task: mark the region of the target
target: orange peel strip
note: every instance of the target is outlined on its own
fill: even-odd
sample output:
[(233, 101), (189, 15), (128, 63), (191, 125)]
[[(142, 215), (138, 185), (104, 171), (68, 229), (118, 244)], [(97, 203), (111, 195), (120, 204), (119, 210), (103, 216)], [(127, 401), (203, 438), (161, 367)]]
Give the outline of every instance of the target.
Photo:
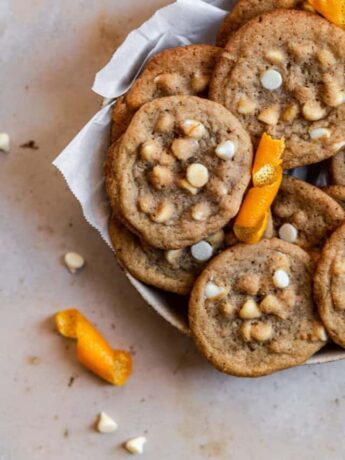
[(103, 379), (114, 385), (120, 386), (124, 384), (127, 380), (132, 371), (132, 358), (129, 352), (118, 350), (113, 350), (107, 342), (91, 323), (76, 309), (69, 309), (56, 313), (55, 320), (57, 329), (61, 335), (77, 340), (77, 352), (78, 360), (88, 369)]
[(345, 28), (345, 0), (309, 0), (309, 2), (313, 7), (316, 11), (322, 15), (331, 22), (341, 27)]
[(279, 178), (280, 170), (280, 166), (282, 162), (282, 157), (285, 147), (285, 141), (282, 139), (274, 139), (268, 134), (264, 133), (262, 136), (256, 152), (252, 173), (253, 183), (255, 187), (259, 187), (271, 184)]

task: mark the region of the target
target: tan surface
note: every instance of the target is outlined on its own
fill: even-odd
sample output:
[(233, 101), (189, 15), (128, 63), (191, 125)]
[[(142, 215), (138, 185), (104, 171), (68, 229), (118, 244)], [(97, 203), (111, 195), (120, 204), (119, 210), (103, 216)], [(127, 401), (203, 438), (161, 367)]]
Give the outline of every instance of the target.
[[(144, 304), (114, 262), (112, 253), (84, 220), (78, 204), (50, 162), (98, 108), (99, 100), (90, 90), (94, 74), (109, 58), (113, 48), (125, 33), (149, 16), (155, 8), (167, 2), (156, 0), (79, 2), (68, 0), (2, 0), (0, 11), (2, 55), (0, 79), (1, 85), (0, 130), (11, 133), (13, 146), (10, 156), (0, 154), (0, 254), (1, 258), (0, 299), (1, 318), (0, 353), (1, 388), (0, 397), (0, 459), (5, 460), (121, 460), (131, 458), (119, 445), (129, 437), (147, 431), (148, 443), (144, 459), (249, 460), (265, 460), (273, 458), (308, 460), (343, 460), (345, 453), (343, 438), (345, 362), (297, 368), (257, 381), (229, 378), (211, 369), (198, 355), (187, 339), (181, 336)], [(133, 345), (136, 351), (134, 376), (123, 390), (114, 389), (95, 380), (75, 363), (73, 344), (65, 351), (66, 342), (54, 333), (49, 318), (56, 310), (69, 306), (78, 306), (92, 319), (116, 346)], [(83, 272), (74, 278), (61, 266), (59, 258), (68, 249), (79, 250), (89, 263)], [(98, 435), (91, 428), (98, 410), (105, 410), (119, 422), (119, 431), (113, 435)], [(33, 138), (40, 147), (37, 151), (20, 149), (19, 145)], [(29, 365), (27, 359), (34, 354), (42, 359), (38, 366)], [(69, 377), (78, 375), (72, 387), (68, 387)], [(63, 438), (66, 427), (70, 434), (68, 439)]]

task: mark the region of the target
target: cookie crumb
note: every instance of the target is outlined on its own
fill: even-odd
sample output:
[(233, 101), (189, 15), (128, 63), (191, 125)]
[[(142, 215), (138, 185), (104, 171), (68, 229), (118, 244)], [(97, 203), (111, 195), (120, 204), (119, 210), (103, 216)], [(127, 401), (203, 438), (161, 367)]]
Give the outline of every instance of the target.
[(20, 148), (24, 149), (28, 149), (37, 150), (39, 149), (39, 147), (34, 140), (30, 140), (20, 145)]

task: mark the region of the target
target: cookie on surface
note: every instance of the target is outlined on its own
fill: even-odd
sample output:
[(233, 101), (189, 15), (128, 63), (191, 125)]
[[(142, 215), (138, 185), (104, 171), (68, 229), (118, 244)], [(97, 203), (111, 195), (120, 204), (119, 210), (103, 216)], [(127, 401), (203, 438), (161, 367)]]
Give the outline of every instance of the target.
[(223, 105), (235, 114), (249, 132), (256, 146), (264, 131), (276, 138), (285, 137), (286, 147), (283, 157), (283, 168), (288, 169), (317, 162), (334, 155), (342, 148), (345, 137), (343, 126), (345, 121), (345, 32), (317, 15), (295, 10), (277, 10), (252, 20), (235, 33), (229, 41), (216, 66), (210, 85), (210, 98)]
[(119, 145), (116, 159), (111, 166), (117, 185), (118, 200), (121, 216), (139, 236), (153, 246), (163, 249), (177, 249), (191, 245), (222, 229), (233, 216), (237, 214), (243, 195), (250, 180), (250, 172), (252, 161), (252, 146), (248, 135), (234, 116), (222, 106), (211, 101), (191, 96), (173, 96), (158, 99), (146, 104), (136, 113)]
[(112, 139), (115, 140), (123, 134), (127, 128), (135, 112), (144, 104), (160, 97), (176, 95), (201, 95), (207, 93), (210, 79), (220, 49), (216, 47), (208, 45), (188, 45), (164, 50), (156, 55), (148, 61), (142, 73), (134, 83), (127, 93), (116, 101), (113, 111), (112, 120)]
[[(342, 150), (334, 156), (331, 160), (330, 164), (330, 168), (331, 182), (336, 185), (345, 185), (345, 150)], [(345, 140), (344, 143), (342, 147), (343, 148), (345, 144)]]
[(117, 257), (124, 267), (135, 277), (145, 283), (170, 292), (185, 295), (189, 293), (196, 277), (201, 271), (205, 265), (225, 244), (225, 238), (224, 231), (221, 230), (204, 241), (192, 247), (176, 250), (172, 250), (164, 251), (148, 245), (140, 240), (137, 236), (132, 233), (113, 216), (109, 225), (109, 232)]
[(312, 264), (309, 255), (299, 247), (276, 239), (271, 239), (252, 245), (240, 244), (226, 250), (210, 262), (197, 280), (192, 290), (189, 307), (189, 323), (195, 343), (203, 355), (219, 370), (232, 375), (252, 377), (266, 375), (275, 371), (303, 363), (326, 343), (327, 337), (314, 309), (312, 294)]
[(316, 187), (308, 183), (290, 176), (284, 176), (280, 189), (271, 209), (274, 227), (276, 235), (287, 242), (295, 244), (299, 246), (312, 255), (318, 256), (323, 246), (327, 239), (332, 233), (345, 219), (345, 213), (343, 208), (332, 198), (323, 191)]
[(319, 261), (314, 279), (314, 292), (316, 301), (320, 316), (330, 337), (340, 346), (345, 347), (345, 223), (335, 231), (327, 242), (322, 253)]
[(225, 18), (218, 32), (216, 43), (218, 47), (224, 47), (231, 35), (246, 23), (252, 19), (262, 14), (267, 13), (275, 9), (298, 9), (303, 8), (303, 5), (307, 3), (307, 1), (299, 0), (238, 0), (231, 12)]

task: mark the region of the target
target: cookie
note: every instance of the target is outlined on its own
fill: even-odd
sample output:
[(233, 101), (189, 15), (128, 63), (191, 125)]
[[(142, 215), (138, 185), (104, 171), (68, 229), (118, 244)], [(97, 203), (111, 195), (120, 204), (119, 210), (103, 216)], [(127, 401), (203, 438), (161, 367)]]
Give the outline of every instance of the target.
[(281, 187), (275, 200), (272, 206), (272, 211), (274, 227), (276, 235), (282, 239), (290, 243), (296, 244), (311, 254), (317, 257), (327, 239), (336, 228), (342, 223), (345, 218), (345, 213), (342, 207), (333, 199), (321, 190), (314, 186), (305, 182), (290, 176), (284, 176)]
[(335, 231), (327, 242), (325, 246), (319, 261), (314, 279), (314, 290), (315, 298), (321, 318), (330, 337), (340, 346), (345, 347), (345, 223)]
[(224, 47), (231, 35), (246, 23), (252, 19), (262, 14), (267, 13), (275, 9), (299, 9), (304, 7), (309, 10), (313, 8), (309, 6), (307, 1), (297, 0), (238, 0), (231, 12), (227, 15), (222, 24), (217, 35), (216, 45), (220, 47)]
[[(340, 185), (345, 185), (345, 150), (342, 150), (334, 156), (331, 160), (330, 166), (330, 170), (331, 180), (333, 184)], [(345, 143), (344, 145), (341, 147), (344, 147)]]
[(344, 210), (345, 208), (345, 186), (341, 185), (332, 185), (334, 186), (323, 187), (322, 190), (327, 194), (330, 196), (341, 205)]
[(210, 85), (210, 98), (222, 104), (237, 116), (249, 132), (256, 146), (264, 131), (276, 138), (286, 137), (286, 148), (283, 155), (283, 168), (287, 169), (318, 162), (337, 153), (343, 145), (345, 135), (343, 127), (345, 120), (345, 32), (317, 15), (295, 10), (277, 10), (268, 14), (260, 16), (246, 24), (232, 36), (217, 64)]
[(125, 132), (134, 114), (144, 103), (149, 102), (159, 97), (177, 95), (199, 95), (206, 94), (208, 89), (210, 77), (215, 65), (216, 59), (219, 53), (220, 49), (209, 45), (188, 45), (164, 50), (156, 55), (148, 61), (142, 73), (125, 96), (120, 97), (115, 104), (112, 117), (112, 139), (115, 140)]
[(326, 343), (327, 337), (315, 311), (312, 298), (312, 264), (309, 255), (299, 247), (277, 239), (263, 240), (255, 245), (237, 245), (223, 252), (212, 260), (197, 280), (192, 291), (189, 306), (189, 321), (193, 339), (201, 352), (218, 370), (232, 375), (252, 377), (266, 375), (275, 371), (303, 363)]
[(221, 230), (204, 241), (200, 242), (196, 245), (184, 249), (163, 251), (150, 246), (143, 242), (114, 217), (110, 221), (109, 228), (109, 232), (117, 257), (122, 265), (135, 277), (145, 283), (170, 292), (185, 295), (189, 293), (196, 277), (202, 270), (207, 262), (225, 245), (225, 236), (223, 230)]
[(245, 191), (250, 179), (250, 173), (252, 161), (252, 147), (249, 136), (234, 116), (219, 104), (193, 96), (174, 96), (157, 99), (144, 105), (134, 116), (129, 127), (120, 142), (116, 159), (112, 164), (111, 170), (117, 183), (118, 203), (122, 217), (141, 238), (151, 245), (163, 249), (177, 249), (191, 245), (222, 229), (231, 218), (237, 214)]

